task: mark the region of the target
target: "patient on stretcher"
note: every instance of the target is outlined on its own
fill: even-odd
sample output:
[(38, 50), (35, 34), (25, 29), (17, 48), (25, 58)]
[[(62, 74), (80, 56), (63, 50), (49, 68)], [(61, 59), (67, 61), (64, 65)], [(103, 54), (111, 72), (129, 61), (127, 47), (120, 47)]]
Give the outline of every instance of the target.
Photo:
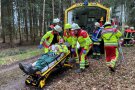
[(25, 73), (29, 75), (32, 74), (36, 73), (37, 71), (41, 71), (42, 72), (44, 68), (47, 69), (52, 66), (53, 63), (54, 65), (54, 61), (55, 62), (59, 59), (61, 58), (59, 57), (63, 57), (61, 56), (67, 53), (68, 53), (68, 49), (66, 45), (62, 44), (62, 40), (61, 42), (58, 43), (60, 44), (56, 44), (49, 47), (49, 51), (50, 50), (48, 53), (44, 54), (39, 58), (38, 59), (37, 61), (32, 64), (25, 64), (19, 63), (19, 68)]

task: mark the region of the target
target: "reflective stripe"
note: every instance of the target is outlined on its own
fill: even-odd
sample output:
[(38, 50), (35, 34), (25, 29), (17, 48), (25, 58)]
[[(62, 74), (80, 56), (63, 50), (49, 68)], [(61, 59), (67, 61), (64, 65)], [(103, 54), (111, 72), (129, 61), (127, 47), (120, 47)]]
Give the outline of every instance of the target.
[(98, 41), (101, 41), (101, 39), (98, 39)]
[(92, 43), (98, 45), (101, 43), (97, 42)]
[(96, 53), (93, 53), (93, 55), (96, 55)]
[(45, 41), (44, 37), (42, 40), (41, 38), (41, 42), (44, 42)]
[(133, 39), (131, 38), (123, 38), (126, 39)]
[(97, 53), (98, 56), (100, 56), (100, 53)]
[(113, 33), (115, 32), (111, 31), (107, 31), (109, 32), (102, 33), (102, 37), (104, 34)]
[(85, 65), (89, 65), (88, 61), (86, 59), (85, 64)]
[(100, 28), (96, 36), (96, 40), (97, 39), (99, 34), (102, 29)]
[(79, 63), (79, 60), (76, 56), (75, 59), (76, 63)]
[(109, 66), (111, 65), (111, 62), (106, 62), (106, 65)]
[(112, 33), (115, 31), (111, 28), (112, 29), (107, 29), (106, 31), (106, 29), (101, 32), (101, 34)]
[(112, 59), (114, 60), (111, 60), (111, 66), (114, 68), (116, 64), (116, 59)]
[(80, 62), (80, 67), (81, 69), (85, 69), (85, 60), (84, 60)]
[(105, 46), (118, 46), (118, 43), (104, 43)]

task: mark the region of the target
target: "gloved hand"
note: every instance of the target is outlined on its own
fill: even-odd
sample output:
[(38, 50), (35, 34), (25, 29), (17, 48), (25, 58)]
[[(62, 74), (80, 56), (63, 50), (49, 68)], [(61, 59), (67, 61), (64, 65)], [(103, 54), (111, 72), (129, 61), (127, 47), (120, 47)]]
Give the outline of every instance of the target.
[(68, 47), (71, 45), (67, 42), (63, 43)]
[(86, 50), (83, 50), (83, 54), (86, 54), (87, 53)]
[(71, 52), (74, 53), (75, 51), (74, 47), (73, 49), (72, 47)]
[(38, 47), (39, 49), (43, 48), (43, 45), (41, 43)]

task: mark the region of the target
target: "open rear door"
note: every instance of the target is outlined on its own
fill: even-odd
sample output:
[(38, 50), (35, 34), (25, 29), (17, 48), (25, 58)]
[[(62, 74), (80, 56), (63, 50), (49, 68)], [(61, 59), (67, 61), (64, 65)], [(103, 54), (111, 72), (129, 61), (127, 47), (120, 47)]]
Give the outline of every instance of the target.
[(83, 5), (83, 3), (79, 3), (75, 4), (68, 8), (65, 12), (65, 23), (71, 23), (69, 24), (75, 23), (79, 24), (79, 26), (85, 30), (88, 30), (86, 31), (90, 34), (93, 32), (94, 28), (94, 24), (95, 22), (99, 22), (103, 24), (107, 21), (109, 21), (110, 17), (110, 9), (105, 7), (102, 5), (98, 3), (90, 3), (86, 6), (87, 5)]
[[(105, 22), (110, 20), (110, 10), (111, 9), (107, 8), (99, 3), (88, 3), (88, 5), (87, 6), (82, 3), (77, 3), (73, 5), (67, 9), (66, 8), (64, 21), (65, 25), (67, 23), (71, 23), (69, 24), (75, 23), (79, 24), (80, 27), (85, 30), (89, 33), (90, 36), (92, 32), (93, 32), (94, 28), (94, 23), (97, 22), (98, 22), (103, 25)], [(104, 44), (102, 40), (101, 45), (101, 53), (104, 53)]]

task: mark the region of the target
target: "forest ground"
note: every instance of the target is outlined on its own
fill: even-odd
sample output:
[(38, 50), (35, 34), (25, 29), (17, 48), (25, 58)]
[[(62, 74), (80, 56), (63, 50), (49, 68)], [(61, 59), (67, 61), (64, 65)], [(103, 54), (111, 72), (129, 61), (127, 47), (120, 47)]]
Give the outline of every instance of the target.
[[(78, 74), (74, 73), (75, 69), (68, 69), (61, 71), (59, 71), (49, 77), (46, 83), (46, 86), (42, 89), (47, 90), (134, 90), (135, 86), (135, 68), (134, 70), (135, 64), (135, 47), (123, 47), (123, 48), (125, 59), (124, 63), (123, 63), (118, 67), (117, 68), (115, 73), (110, 73), (105, 63), (105, 61), (104, 59), (98, 60), (89, 59), (90, 65), (90, 67), (86, 69), (86, 71), (82, 73)], [(26, 86), (25, 83), (24, 83), (27, 76), (24, 76), (22, 71), (19, 69), (18, 64), (19, 62), (14, 62), (14, 63), (7, 65), (1, 65), (0, 68), (0, 90), (35, 90), (35, 87)], [(37, 57), (34, 57), (20, 62), (26, 63), (31, 63), (35, 61), (36, 61), (39, 56), (35, 56)]]

